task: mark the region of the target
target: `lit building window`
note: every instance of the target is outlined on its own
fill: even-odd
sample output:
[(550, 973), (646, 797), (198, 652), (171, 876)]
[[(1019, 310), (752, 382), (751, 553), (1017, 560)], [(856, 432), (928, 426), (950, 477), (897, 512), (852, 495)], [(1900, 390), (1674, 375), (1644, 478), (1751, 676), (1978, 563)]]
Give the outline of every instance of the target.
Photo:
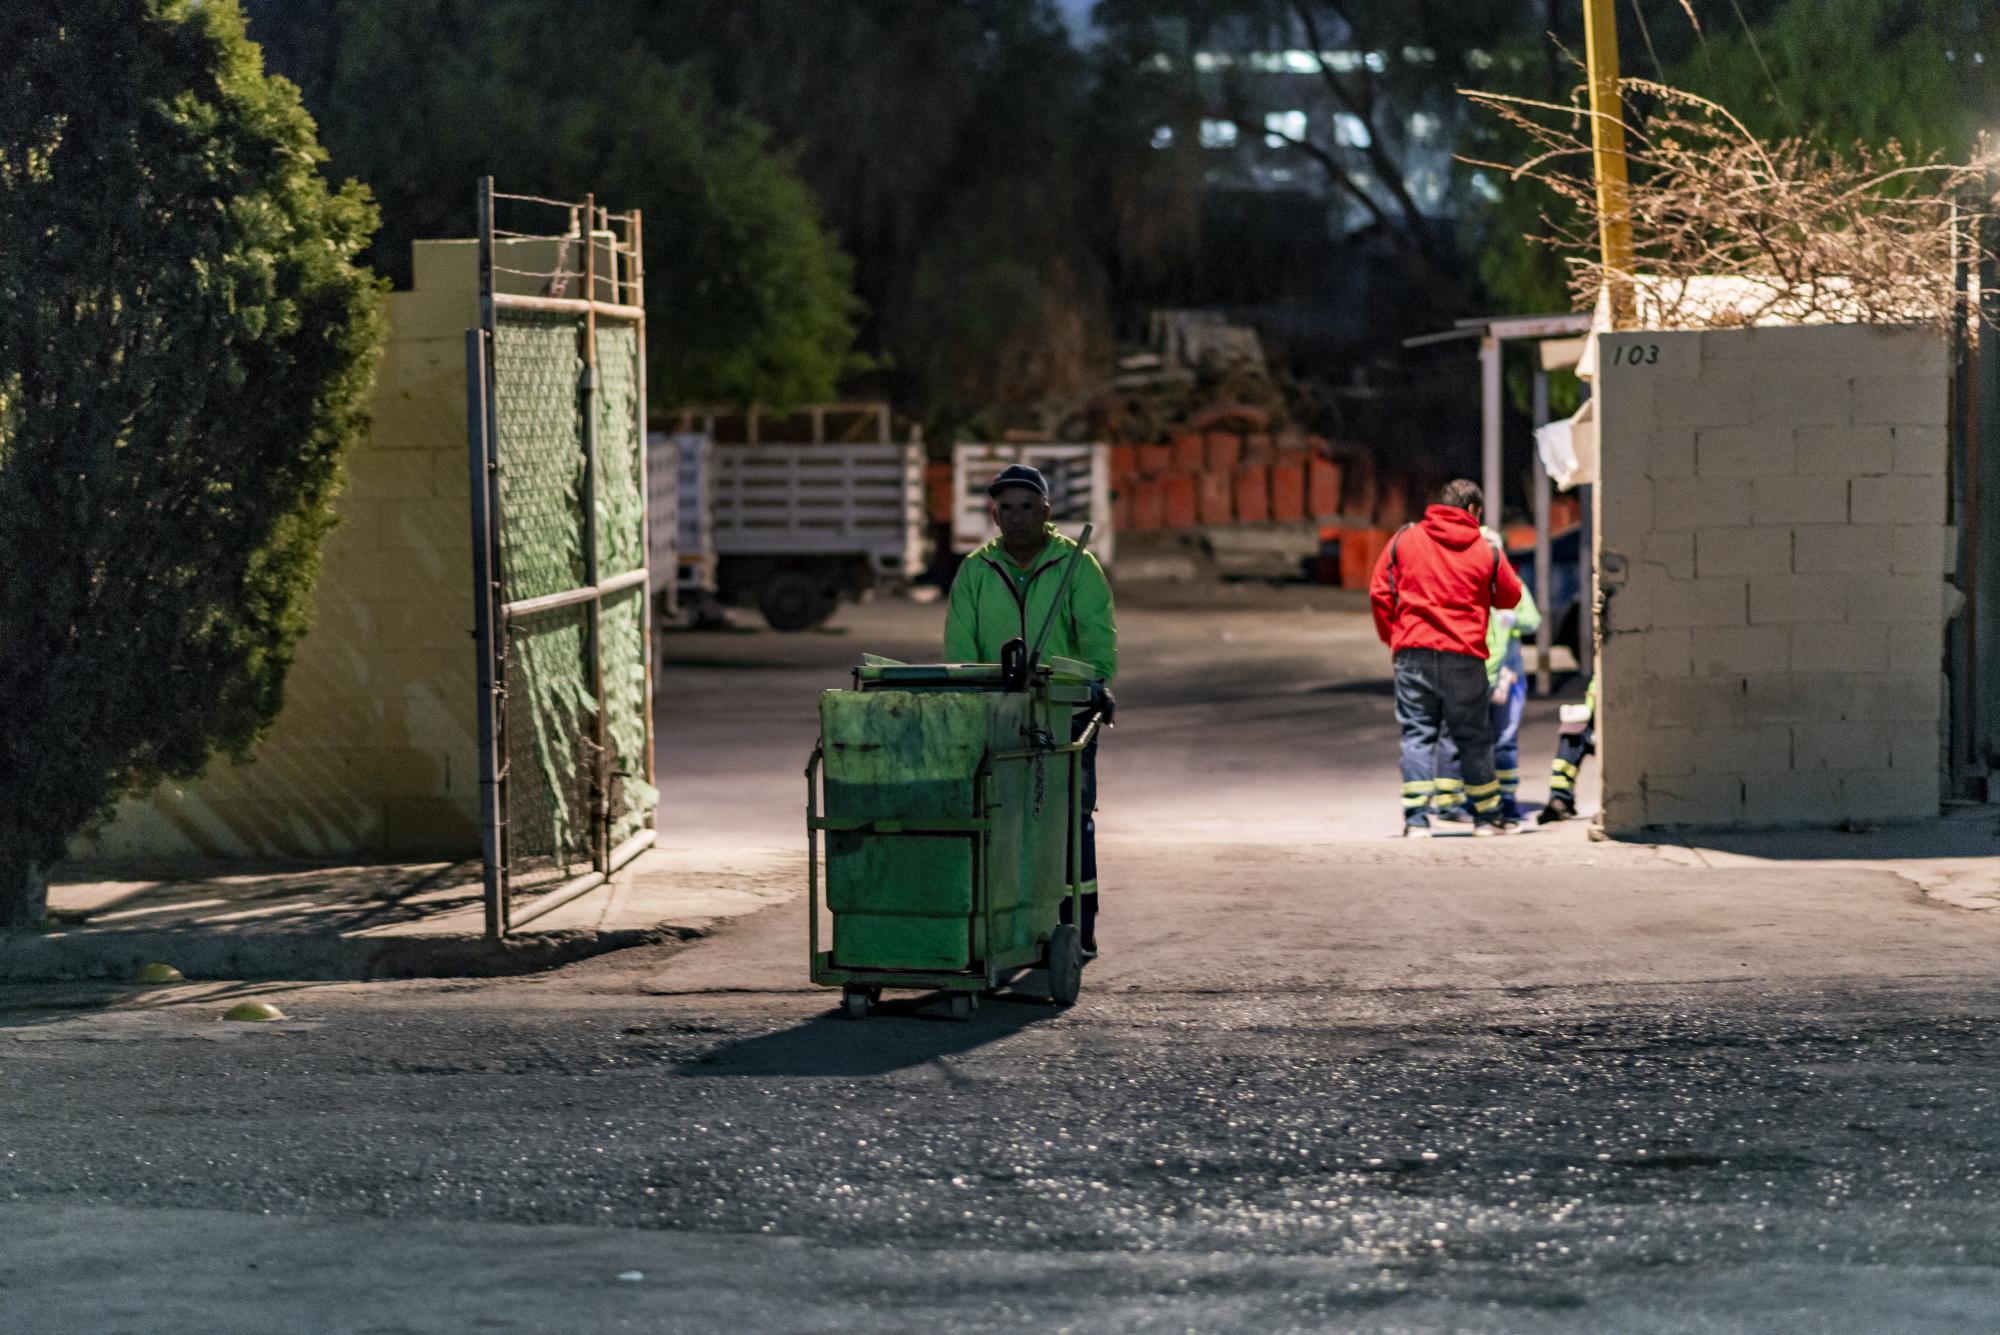
[(1264, 118), (1266, 132), (1265, 142), (1268, 147), (1276, 148), (1283, 147), (1290, 143), (1304, 140), (1307, 126), (1306, 114), (1301, 110), (1267, 113)]
[(1468, 65), (1477, 70), (1487, 70), (1494, 64), (1494, 58), (1490, 53), (1477, 49), (1472, 49), (1467, 54)]
[(1234, 57), (1228, 53), (1197, 51), (1193, 58), (1195, 67), (1198, 71), (1207, 72), (1230, 68), (1235, 64)]
[(1435, 63), (1437, 56), (1436, 50), (1432, 48), (1412, 46), (1405, 46), (1402, 53), (1404, 62), (1415, 65), (1430, 65)]
[(1335, 140), (1338, 145), (1357, 148), (1369, 148), (1372, 143), (1372, 136), (1366, 123), (1353, 114), (1342, 112), (1334, 115)]
[(1217, 119), (1202, 119), (1199, 134), (1202, 147), (1210, 149), (1225, 149), (1234, 147), (1238, 140), (1238, 127), (1233, 121)]
[(1351, 73), (1361, 68), (1363, 61), (1362, 53), (1349, 50), (1342, 50), (1322, 53), (1322, 61), (1337, 73)]
[(1162, 125), (1155, 128), (1150, 139), (1151, 147), (1155, 149), (1167, 149), (1173, 145), (1175, 136), (1172, 127), (1167, 125)]
[(1316, 56), (1310, 51), (1293, 49), (1283, 52), (1283, 65), (1287, 71), (1295, 73), (1316, 73), (1319, 68), (1319, 62)]
[(1371, 72), (1381, 73), (1386, 71), (1388, 63), (1386, 54), (1379, 51), (1372, 51), (1367, 53), (1364, 59), (1367, 67)]
[(1474, 172), (1470, 178), (1470, 185), (1474, 192), (1489, 203), (1497, 203), (1501, 198), (1501, 191), (1485, 172)]
[(1441, 125), (1441, 119), (1433, 114), (1419, 111), (1414, 113), (1409, 117), (1408, 126), (1409, 137), (1414, 142), (1424, 142), (1430, 140), (1438, 131)]

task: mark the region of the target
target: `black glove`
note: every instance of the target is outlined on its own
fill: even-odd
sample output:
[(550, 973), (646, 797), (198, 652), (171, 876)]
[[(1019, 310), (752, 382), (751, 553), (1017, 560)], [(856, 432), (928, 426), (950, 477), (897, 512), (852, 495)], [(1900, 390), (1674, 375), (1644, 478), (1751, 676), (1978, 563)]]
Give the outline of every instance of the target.
[(1116, 704), (1115, 697), (1103, 681), (1093, 681), (1090, 688), (1090, 707), (1104, 725), (1111, 726), (1115, 720)]

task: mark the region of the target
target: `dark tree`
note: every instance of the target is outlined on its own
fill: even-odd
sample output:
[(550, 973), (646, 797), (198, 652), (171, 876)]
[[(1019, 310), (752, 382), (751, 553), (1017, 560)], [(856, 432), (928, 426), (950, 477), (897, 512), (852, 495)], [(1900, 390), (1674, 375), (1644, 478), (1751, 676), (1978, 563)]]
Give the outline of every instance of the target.
[(645, 210), (651, 399), (659, 405), (721, 401), (784, 403), (831, 397), (851, 369), (857, 310), (848, 258), (821, 222), (819, 204), (798, 175), (792, 154), (772, 144), (763, 125), (716, 102), (700, 76), (647, 47), (640, 0), (595, 0), (587, 7), (541, 0), (255, 0), (251, 32), (266, 43), (276, 67), (295, 76), (320, 124), (334, 171), (366, 182), (382, 207), (383, 227), (369, 258), (397, 282), (407, 281), (411, 241), (470, 233), (473, 182), (490, 173), (502, 191), (575, 199), (592, 190), (611, 207)]
[(214, 753), (244, 754), (277, 712), (294, 646), (303, 632), (343, 449), (358, 434), (379, 331), (376, 283), (354, 263), (375, 222), (361, 188), (327, 189), (313, 126), (290, 83), (266, 76), (234, 0), (56, 0), (12, 12), (6, 80), (0, 80), (0, 930), (29, 930), (43, 921), (47, 869), (118, 797), (201, 772)]

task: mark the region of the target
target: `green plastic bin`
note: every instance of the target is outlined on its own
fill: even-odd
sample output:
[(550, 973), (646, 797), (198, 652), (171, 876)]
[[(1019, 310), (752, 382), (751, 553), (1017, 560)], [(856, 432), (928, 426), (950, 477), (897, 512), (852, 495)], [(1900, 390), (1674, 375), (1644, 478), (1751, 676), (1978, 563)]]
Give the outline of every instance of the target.
[[(811, 978), (817, 985), (842, 987), (845, 1012), (859, 1019), (886, 987), (947, 992), (955, 1015), (970, 1016), (980, 992), (996, 989), (1021, 970), (1046, 968), (1052, 1000), (1068, 1006), (1080, 989), (1081, 944), (1074, 926), (1058, 923), (1061, 901), (1082, 893), (1070, 870), (1081, 866), (1081, 756), (1090, 734), (1071, 742), (1071, 719), (1090, 699), (1088, 666), (1059, 658), (1031, 672), (1021, 689), (1005, 689), (998, 665), (907, 665), (873, 658), (855, 672), (853, 689), (825, 691), (820, 702), (821, 736), (807, 769)], [(830, 941), (821, 942), (821, 890), (831, 921)]]

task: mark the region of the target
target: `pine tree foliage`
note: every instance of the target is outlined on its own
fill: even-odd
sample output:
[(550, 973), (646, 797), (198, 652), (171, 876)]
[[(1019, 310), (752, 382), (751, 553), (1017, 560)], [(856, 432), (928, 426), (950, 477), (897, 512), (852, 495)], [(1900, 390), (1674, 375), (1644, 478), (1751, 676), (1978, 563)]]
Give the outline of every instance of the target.
[(42, 920), (47, 870), (71, 840), (123, 795), (200, 772), (216, 752), (243, 755), (277, 713), (292, 652), (310, 619), (310, 596), (344, 447), (358, 434), (379, 333), (377, 284), (353, 262), (372, 234), (375, 210), (360, 187), (327, 188), (313, 126), (290, 83), (266, 76), (234, 0), (54, 0), (10, 12), (8, 77), (0, 82), (0, 930), (32, 928)]

